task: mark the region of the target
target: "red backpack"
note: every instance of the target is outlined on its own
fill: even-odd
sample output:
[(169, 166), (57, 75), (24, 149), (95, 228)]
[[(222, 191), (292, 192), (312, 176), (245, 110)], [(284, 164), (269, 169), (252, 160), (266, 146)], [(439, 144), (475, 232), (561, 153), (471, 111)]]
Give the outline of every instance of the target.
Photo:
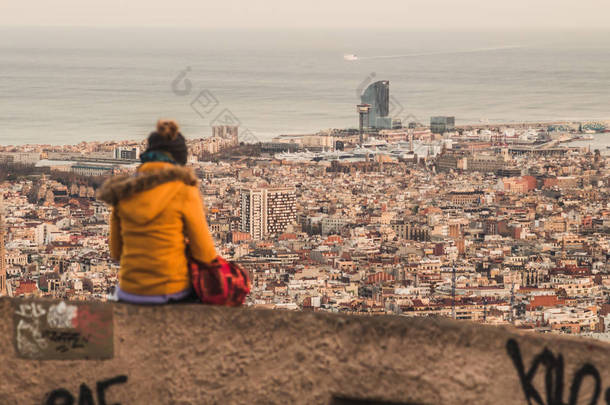
[(189, 269), (194, 290), (202, 303), (212, 305), (235, 306), (239, 306), (243, 304), (251, 289), (251, 283), (247, 272), (238, 264), (234, 262), (228, 262), (219, 256), (208, 265), (195, 260), (191, 257), (189, 261)]

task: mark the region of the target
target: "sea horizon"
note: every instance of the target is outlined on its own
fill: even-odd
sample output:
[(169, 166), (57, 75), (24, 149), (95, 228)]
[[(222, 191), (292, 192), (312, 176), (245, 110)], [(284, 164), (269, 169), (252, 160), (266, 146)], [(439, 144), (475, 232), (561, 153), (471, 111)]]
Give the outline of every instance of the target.
[[(0, 144), (74, 144), (84, 140), (94, 141), (140, 139), (148, 134), (159, 117), (177, 118), (188, 138), (209, 137), (212, 125), (228, 119), (264, 142), (277, 135), (311, 133), (330, 128), (355, 128), (357, 124), (356, 106), (359, 90), (374, 80), (389, 80), (394, 115), (406, 122), (413, 120), (427, 124), (431, 115), (455, 115), (457, 124), (581, 121), (605, 121), (610, 119), (610, 73), (606, 68), (610, 62), (610, 39), (596, 31), (559, 30), (555, 32), (383, 30), (288, 30), (280, 37), (277, 30), (220, 30), (180, 29), (5, 27), (1, 28), (0, 49), (6, 61), (0, 69)], [(358, 55), (358, 60), (348, 61), (343, 55)], [(207, 104), (201, 109), (202, 94)]]

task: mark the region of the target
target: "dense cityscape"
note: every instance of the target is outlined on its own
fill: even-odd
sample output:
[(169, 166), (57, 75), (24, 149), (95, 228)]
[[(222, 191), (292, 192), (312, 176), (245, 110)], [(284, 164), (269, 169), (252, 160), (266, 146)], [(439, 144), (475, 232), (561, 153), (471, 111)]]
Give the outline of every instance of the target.
[[(313, 134), (279, 136), (268, 142), (243, 141), (236, 126), (216, 125), (210, 137), (189, 140), (189, 164), (197, 175), (207, 209), (207, 218), (221, 256), (241, 263), (250, 273), (254, 286), (246, 304), (251, 306), (291, 310), (340, 312), (365, 315), (440, 316), (492, 324), (508, 324), (541, 332), (580, 334), (606, 339), (610, 318), (610, 236), (610, 166), (604, 150), (573, 146), (571, 141), (603, 135), (607, 124), (575, 122), (456, 126), (453, 117), (431, 117), (429, 124), (389, 117), (389, 82), (374, 82), (363, 94), (356, 113), (360, 128), (328, 130)], [(135, 171), (143, 142), (85, 142), (70, 146), (31, 145), (1, 147), (3, 208), (0, 295), (33, 297), (44, 296), (77, 300), (107, 300), (117, 284), (118, 263), (110, 259), (107, 245), (109, 208), (94, 196), (105, 176)]]

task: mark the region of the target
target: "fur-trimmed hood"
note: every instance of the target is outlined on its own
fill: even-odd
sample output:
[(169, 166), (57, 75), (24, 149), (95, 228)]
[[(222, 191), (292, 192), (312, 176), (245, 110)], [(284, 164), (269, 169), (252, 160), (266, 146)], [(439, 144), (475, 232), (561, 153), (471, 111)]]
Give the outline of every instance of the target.
[(100, 200), (114, 206), (118, 204), (119, 201), (124, 200), (142, 192), (150, 190), (160, 185), (171, 182), (179, 181), (189, 186), (193, 186), (197, 185), (197, 180), (192, 170), (181, 166), (177, 166), (166, 163), (155, 162), (142, 165), (135, 175), (123, 175), (115, 176), (105, 181), (98, 191), (96, 196)]

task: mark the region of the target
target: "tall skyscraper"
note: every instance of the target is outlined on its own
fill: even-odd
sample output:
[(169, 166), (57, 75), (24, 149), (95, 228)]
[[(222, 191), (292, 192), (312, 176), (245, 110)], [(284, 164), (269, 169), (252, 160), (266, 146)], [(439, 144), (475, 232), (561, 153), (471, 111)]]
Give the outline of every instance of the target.
[(240, 231), (249, 233), (253, 239), (261, 239), (271, 234), (278, 234), (284, 232), (290, 224), (294, 223), (296, 219), (296, 201), (295, 190), (291, 188), (264, 188), (262, 189), (242, 189), (240, 192), (241, 224)]
[(389, 116), (389, 81), (385, 80), (375, 82), (369, 85), (365, 91), (361, 94), (361, 104), (367, 104), (371, 106), (368, 113), (368, 128), (383, 129), (388, 129), (392, 128), (392, 120)]

